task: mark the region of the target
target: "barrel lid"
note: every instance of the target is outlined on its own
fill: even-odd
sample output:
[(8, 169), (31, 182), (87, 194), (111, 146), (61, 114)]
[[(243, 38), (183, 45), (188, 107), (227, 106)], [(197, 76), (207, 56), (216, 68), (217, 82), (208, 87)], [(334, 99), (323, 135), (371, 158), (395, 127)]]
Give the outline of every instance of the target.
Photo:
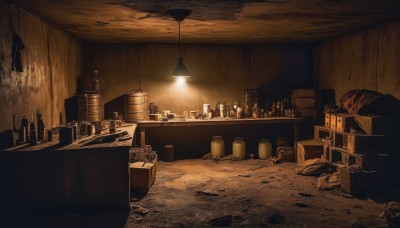
[(244, 138), (242, 137), (235, 137), (234, 140), (239, 140), (244, 141)]
[(260, 141), (270, 141), (270, 139), (265, 138), (261, 138)]
[(214, 136), (211, 138), (216, 139), (222, 139), (222, 136)]
[(173, 148), (175, 146), (171, 145), (164, 145), (164, 148)]

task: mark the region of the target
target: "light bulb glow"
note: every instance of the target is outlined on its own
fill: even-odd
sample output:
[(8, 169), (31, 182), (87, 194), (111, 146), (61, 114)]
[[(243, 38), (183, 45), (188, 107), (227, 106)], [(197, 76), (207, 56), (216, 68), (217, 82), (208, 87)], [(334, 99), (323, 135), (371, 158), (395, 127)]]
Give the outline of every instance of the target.
[(185, 83), (185, 78), (182, 76), (178, 76), (177, 79), (177, 83), (179, 86), (183, 86)]

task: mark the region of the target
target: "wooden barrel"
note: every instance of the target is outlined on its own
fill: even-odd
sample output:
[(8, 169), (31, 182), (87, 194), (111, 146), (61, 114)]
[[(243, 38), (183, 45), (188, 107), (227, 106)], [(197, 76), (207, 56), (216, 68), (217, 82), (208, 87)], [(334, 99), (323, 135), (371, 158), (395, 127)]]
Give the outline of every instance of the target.
[(79, 121), (98, 122), (100, 122), (100, 96), (99, 94), (89, 93), (83, 93), (85, 94), (78, 95), (78, 117)]
[(140, 91), (142, 92), (135, 92), (127, 93), (125, 96), (125, 121), (128, 122), (135, 122), (147, 119), (148, 113), (147, 105), (148, 101), (148, 97), (147, 92), (146, 92)]

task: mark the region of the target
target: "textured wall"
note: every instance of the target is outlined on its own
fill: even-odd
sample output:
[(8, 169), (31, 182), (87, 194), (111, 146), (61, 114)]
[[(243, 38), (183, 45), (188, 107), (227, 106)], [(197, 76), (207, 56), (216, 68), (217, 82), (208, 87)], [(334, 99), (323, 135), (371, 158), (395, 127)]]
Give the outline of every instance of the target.
[[(80, 74), (80, 45), (77, 40), (64, 32), (51, 27), (37, 17), (11, 6), (7, 6), (4, 2), (0, 2), (0, 19), (1, 23), (0, 36), (0, 77), (0, 111), (2, 119), (0, 122), (0, 131), (11, 128), (12, 124), (12, 116), (14, 112), (19, 117), (25, 116), (36, 118), (36, 110), (40, 109), (43, 115), (46, 127), (56, 127), (59, 123), (59, 115), (62, 111), (65, 120), (64, 107), (64, 100), (76, 93), (76, 83), (78, 74)], [(25, 48), (21, 50), (23, 70), (23, 72), (11, 71), (12, 28), (16, 31), (18, 35), (22, 38)]]
[(182, 45), (182, 54), (184, 61), (192, 76), (184, 86), (177, 86), (176, 79), (169, 76), (177, 63), (179, 54), (177, 45), (163, 45), (97, 44), (85, 44), (83, 49), (84, 71), (83, 75), (80, 79), (83, 90), (90, 90), (91, 71), (96, 67), (99, 71), (99, 76), (103, 79), (102, 92), (102, 104), (107, 103), (127, 92), (140, 88), (149, 92), (149, 100), (159, 106), (160, 110), (167, 109), (179, 114), (186, 110), (202, 110), (202, 103), (210, 103), (213, 109), (218, 101), (226, 101), (231, 104), (235, 100), (241, 101), (242, 95), (242, 90), (252, 88), (262, 89), (269, 88), (275, 90), (299, 87), (312, 87), (312, 48), (308, 46), (260, 45)]
[(325, 88), (334, 89), (336, 93), (336, 102), (339, 103), (340, 96), (349, 90), (362, 88), (376, 90), (384, 94), (388, 93), (400, 99), (400, 21), (396, 21), (378, 27), (339, 38), (334, 40), (321, 43), (315, 46), (315, 77), (316, 83), (321, 88)]

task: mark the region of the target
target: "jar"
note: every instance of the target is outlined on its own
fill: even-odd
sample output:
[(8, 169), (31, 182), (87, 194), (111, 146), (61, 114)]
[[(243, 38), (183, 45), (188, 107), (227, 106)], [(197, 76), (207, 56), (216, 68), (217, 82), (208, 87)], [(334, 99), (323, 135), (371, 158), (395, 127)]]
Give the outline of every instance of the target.
[(272, 144), (269, 139), (260, 139), (260, 141), (258, 145), (258, 155), (260, 159), (266, 159), (272, 156)]
[(233, 153), (232, 151), (233, 156), (241, 159), (242, 160), (244, 159), (245, 155), (245, 143), (244, 139), (240, 137), (236, 137), (233, 142), (232, 147)]
[(225, 155), (224, 150), (224, 142), (221, 136), (213, 136), (213, 138), (211, 142), (211, 155), (216, 158), (218, 159), (223, 157)]

